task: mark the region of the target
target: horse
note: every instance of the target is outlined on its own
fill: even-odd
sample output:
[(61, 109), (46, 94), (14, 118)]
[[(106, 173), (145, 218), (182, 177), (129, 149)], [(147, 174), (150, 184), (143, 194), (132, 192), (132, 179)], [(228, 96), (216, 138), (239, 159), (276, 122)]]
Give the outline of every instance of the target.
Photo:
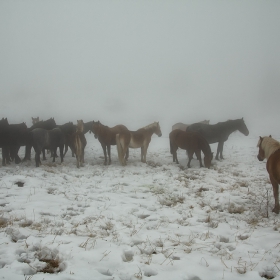
[(25, 123), (23, 122), (24, 123), (16, 124), (10, 124), (9, 127), (9, 152), (11, 161), (15, 161), (16, 164), (20, 163), (21, 161), (20, 157), (18, 156), (18, 152), (21, 146), (25, 146), (26, 144), (26, 137), (27, 127)]
[(87, 143), (84, 133), (84, 124), (82, 120), (78, 120), (77, 123), (76, 131), (70, 136), (70, 141), (69, 143), (72, 150), (76, 156), (77, 166), (77, 168), (82, 167), (84, 163), (84, 150)]
[[(91, 133), (92, 121), (88, 121), (90, 122), (83, 123), (83, 133), (86, 134), (87, 132)], [(68, 148), (69, 146), (72, 152), (72, 157), (75, 157), (75, 155), (72, 145), (67, 144), (65, 147), (64, 157), (68, 150)], [(77, 125), (74, 125), (74, 129), (76, 132)]]
[(34, 124), (39, 122), (39, 120), (40, 122), (39, 117), (34, 118), (32, 117), (31, 116), (32, 121), (32, 125), (34, 125)]
[(92, 121), (88, 121), (90, 122), (83, 123), (83, 133), (86, 134), (87, 132), (91, 133), (91, 130), (93, 122)]
[(242, 117), (242, 119), (230, 120), (224, 122), (220, 122), (216, 124), (213, 125), (198, 123), (193, 124), (187, 127), (186, 131), (199, 131), (202, 135), (208, 142), (210, 144), (218, 142), (217, 153), (215, 159), (218, 160), (220, 154), (220, 159), (224, 159), (223, 156), (223, 148), (224, 142), (228, 139), (229, 135), (237, 130), (239, 131), (246, 136), (249, 135), (249, 131), (243, 119)]
[(141, 148), (141, 162), (146, 163), (146, 156), (148, 147), (152, 136), (154, 133), (159, 137), (163, 136), (160, 127), (159, 122), (155, 122), (151, 124), (139, 129), (136, 131), (124, 131), (117, 134), (116, 137), (117, 147), (119, 160), (122, 165), (125, 166), (126, 164), (127, 157), (123, 157), (127, 154), (128, 148)]
[(259, 152), (257, 156), (258, 160), (262, 161), (266, 158), (267, 160), (266, 167), (273, 189), (274, 197), (275, 201), (275, 205), (272, 211), (276, 213), (277, 214), (279, 214), (279, 195), (280, 173), (280, 142), (274, 139), (270, 136), (268, 137), (260, 137), (257, 146), (259, 148)]
[(9, 124), (7, 118), (2, 118), (0, 121), (0, 146), (2, 149), (2, 165), (5, 166), (6, 166), (6, 164), (10, 163), (9, 148)]
[(60, 152), (61, 164), (63, 161), (63, 157), (64, 139), (64, 135), (60, 128), (55, 128), (51, 130), (48, 130), (40, 128), (35, 128), (29, 133), (31, 133), (31, 137), (32, 145), (35, 151), (35, 156), (36, 168), (37, 166), (38, 168), (41, 163), (40, 159), (40, 155), (43, 149), (48, 149), (50, 150), (53, 157), (53, 162), (55, 162), (55, 154), (57, 147), (59, 148)]
[(111, 128), (100, 123), (100, 121), (94, 122), (93, 120), (91, 130), (94, 135), (94, 137), (98, 139), (102, 147), (105, 159), (104, 161), (104, 165), (107, 165), (107, 152), (109, 160), (108, 163), (110, 166), (111, 162), (111, 145), (116, 145), (116, 135), (124, 131), (128, 131), (127, 127), (123, 125), (117, 125)]
[[(52, 129), (56, 128), (56, 123), (54, 119), (55, 118), (51, 118), (45, 121), (40, 121), (34, 124), (29, 128), (27, 129), (27, 133), (31, 132), (32, 130), (36, 128), (40, 128), (48, 130), (52, 130)], [(25, 156), (23, 160), (23, 161), (30, 160), (31, 158), (31, 153), (32, 143), (30, 142), (32, 138), (31, 135), (26, 136), (27, 140), (25, 152)], [(45, 153), (43, 150), (43, 158), (46, 159), (45, 157)]]
[(201, 150), (204, 154), (204, 163), (205, 167), (210, 168), (211, 162), (213, 158), (213, 154), (209, 144), (206, 140), (200, 133), (191, 131), (184, 131), (177, 129), (172, 131), (169, 135), (170, 143), (170, 152), (173, 156), (173, 162), (179, 164), (177, 156), (177, 152), (178, 148), (186, 150), (189, 158), (187, 166), (190, 168), (190, 163), (193, 158), (193, 154), (195, 153), (200, 164), (200, 167), (203, 167), (201, 157)]
[[(63, 156), (64, 158), (66, 153), (67, 153), (70, 140), (71, 135), (75, 132), (75, 124), (74, 126), (73, 122), (68, 122), (62, 125), (56, 125), (56, 127), (60, 129), (64, 135), (64, 139), (65, 143), (64, 144), (65, 150)], [(58, 156), (56, 155), (55, 155), (56, 157)], [(53, 156), (52, 154), (51, 156)], [(43, 159), (45, 159), (44, 157)]]
[[(179, 129), (185, 131), (186, 129), (189, 125), (190, 124), (179, 123), (177, 123), (172, 126), (172, 131), (176, 129)], [(210, 120), (203, 120), (205, 121), (203, 121), (197, 123), (209, 124)]]

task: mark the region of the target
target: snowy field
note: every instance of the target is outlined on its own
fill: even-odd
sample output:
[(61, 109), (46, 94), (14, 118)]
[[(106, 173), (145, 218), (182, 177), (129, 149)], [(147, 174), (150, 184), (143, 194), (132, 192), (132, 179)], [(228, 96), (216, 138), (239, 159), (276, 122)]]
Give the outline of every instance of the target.
[[(45, 279), (70, 280), (74, 279), (127, 280), (149, 279), (154, 280), (193, 280), (280, 279), (280, 216), (271, 212), (274, 205), (272, 190), (265, 167), (265, 163), (256, 160), (258, 135), (250, 135), (246, 137), (239, 133), (234, 133), (224, 145), (224, 161), (214, 161), (211, 169), (200, 168), (196, 158), (191, 163), (192, 168), (186, 169), (187, 158), (184, 150), (178, 150), (179, 165), (173, 163), (169, 148), (169, 138), (153, 136), (147, 155), (148, 164), (140, 163), (140, 150), (131, 150), (127, 167), (123, 167), (118, 163), (116, 147), (112, 146), (112, 166), (103, 166), (103, 153), (99, 142), (90, 134), (86, 134), (88, 142), (85, 156), (86, 166), (77, 170), (75, 158), (68, 152), (62, 165), (58, 159), (54, 165), (49, 158), (40, 168), (35, 168), (34, 154), (30, 162), (0, 168), (0, 279), (25, 280), (41, 280)], [(217, 144), (210, 146), (215, 153)], [(25, 150), (20, 149), (21, 158)]]

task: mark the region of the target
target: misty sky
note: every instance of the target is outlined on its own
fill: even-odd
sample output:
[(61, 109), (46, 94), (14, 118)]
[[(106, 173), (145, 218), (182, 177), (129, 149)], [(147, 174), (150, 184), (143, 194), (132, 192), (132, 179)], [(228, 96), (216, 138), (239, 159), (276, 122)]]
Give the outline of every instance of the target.
[(58, 124), (81, 119), (85, 121), (99, 120), (105, 124), (111, 126), (121, 123), (127, 125), (129, 129), (135, 130), (154, 121), (160, 121), (164, 136), (169, 134), (172, 124), (179, 122), (190, 123), (210, 118), (210, 123), (243, 117), (249, 129), (259, 130), (260, 134), (280, 132), (280, 1), (163, 1), (82, 1), (60, 0), (36, 1), (1, 1), (0, 3), (0, 117), (8, 117), (10, 124), (25, 121), (30, 125), (32, 116), (38, 116), (43, 119), (54, 117)]

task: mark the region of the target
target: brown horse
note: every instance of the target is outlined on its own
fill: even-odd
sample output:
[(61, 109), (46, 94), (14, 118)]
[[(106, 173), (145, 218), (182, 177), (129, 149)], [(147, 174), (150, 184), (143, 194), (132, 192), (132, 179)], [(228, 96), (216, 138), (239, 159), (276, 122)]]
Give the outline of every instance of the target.
[(94, 137), (98, 139), (103, 149), (104, 156), (105, 158), (104, 165), (107, 165), (107, 152), (109, 160), (108, 163), (110, 166), (111, 162), (111, 145), (116, 145), (116, 134), (120, 133), (124, 131), (128, 131), (127, 127), (123, 125), (117, 125), (113, 127), (109, 128), (109, 127), (102, 124), (99, 121), (95, 122), (93, 120), (91, 131), (93, 132), (94, 136)]
[(266, 157), (267, 161), (266, 168), (269, 175), (270, 179), (273, 189), (274, 197), (275, 201), (275, 205), (272, 211), (278, 214), (279, 212), (279, 195), (280, 173), (280, 143), (274, 139), (270, 136), (268, 137), (260, 137), (260, 138), (258, 142), (257, 147), (259, 147), (259, 152), (257, 157), (259, 161), (263, 161)]
[(147, 163), (146, 162), (146, 156), (148, 147), (151, 140), (151, 138), (154, 133), (160, 137), (162, 136), (161, 130), (160, 127), (159, 122), (155, 122), (145, 127), (141, 128), (136, 131), (124, 131), (116, 135), (116, 139), (118, 152), (119, 160), (122, 165), (126, 165), (127, 156), (125, 159), (124, 154), (125, 156), (129, 148), (141, 148), (141, 162)]
[(211, 150), (210, 146), (203, 136), (199, 133), (190, 131), (184, 131), (177, 129), (172, 131), (169, 135), (170, 143), (170, 152), (173, 156), (173, 162), (179, 163), (177, 157), (177, 152), (178, 148), (187, 150), (189, 160), (187, 165), (190, 169), (190, 163), (193, 157), (194, 152), (195, 153), (200, 163), (200, 167), (203, 167), (201, 159), (201, 150), (204, 154), (204, 163), (205, 167), (210, 168), (211, 162), (213, 158), (213, 154)]
[(78, 120), (77, 122), (77, 126), (76, 130), (72, 136), (71, 134), (70, 141), (70, 146), (74, 152), (75, 156), (76, 154), (77, 168), (78, 168), (83, 166), (84, 162), (84, 151), (85, 147), (87, 144), (87, 142), (83, 132), (84, 128), (83, 120)]

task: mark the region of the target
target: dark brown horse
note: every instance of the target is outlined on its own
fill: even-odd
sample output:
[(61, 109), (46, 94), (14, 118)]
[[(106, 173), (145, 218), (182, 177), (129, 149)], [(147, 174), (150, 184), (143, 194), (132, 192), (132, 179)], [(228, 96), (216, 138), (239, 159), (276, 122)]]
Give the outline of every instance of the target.
[(275, 201), (275, 205), (272, 211), (278, 214), (279, 212), (279, 195), (280, 173), (280, 143), (274, 139), (270, 136), (268, 137), (260, 137), (259, 141), (258, 142), (257, 147), (259, 147), (259, 152), (257, 157), (259, 161), (263, 161), (266, 157), (267, 161), (266, 168), (269, 175), (273, 190)]
[(126, 165), (127, 156), (128, 148), (141, 148), (141, 162), (147, 163), (146, 162), (146, 156), (148, 147), (151, 140), (151, 138), (154, 133), (160, 137), (162, 136), (162, 133), (160, 127), (159, 122), (155, 122), (145, 127), (141, 128), (136, 131), (129, 131), (127, 130), (120, 133), (116, 135), (116, 137), (118, 153), (119, 160), (122, 165)]
[(202, 135), (208, 142), (210, 144), (218, 142), (217, 153), (215, 158), (218, 159), (220, 154), (220, 159), (223, 159), (223, 147), (224, 143), (228, 138), (230, 134), (237, 130), (244, 134), (246, 137), (249, 133), (248, 129), (243, 119), (242, 117), (242, 119), (230, 120), (224, 122), (220, 122), (216, 124), (212, 125), (200, 123), (196, 123), (191, 125), (187, 127), (186, 131), (199, 131)]
[(213, 154), (211, 150), (210, 146), (204, 137), (200, 133), (191, 131), (183, 131), (179, 129), (175, 129), (169, 134), (170, 144), (170, 152), (173, 156), (173, 162), (179, 163), (177, 157), (177, 152), (178, 148), (186, 150), (188, 155), (189, 160), (187, 165), (190, 169), (190, 163), (193, 157), (194, 152), (195, 153), (200, 163), (200, 167), (203, 167), (201, 159), (201, 150), (204, 154), (204, 163), (205, 167), (210, 168), (211, 162), (213, 158)]
[(117, 134), (123, 131), (128, 131), (127, 127), (123, 125), (117, 125), (113, 127), (109, 128), (109, 127), (102, 124), (99, 121), (95, 122), (93, 121), (91, 130), (96, 138), (98, 139), (103, 149), (105, 160), (103, 165), (107, 165), (107, 154), (108, 152), (108, 157), (109, 159), (108, 164), (111, 164), (111, 145), (116, 145), (116, 134)]

